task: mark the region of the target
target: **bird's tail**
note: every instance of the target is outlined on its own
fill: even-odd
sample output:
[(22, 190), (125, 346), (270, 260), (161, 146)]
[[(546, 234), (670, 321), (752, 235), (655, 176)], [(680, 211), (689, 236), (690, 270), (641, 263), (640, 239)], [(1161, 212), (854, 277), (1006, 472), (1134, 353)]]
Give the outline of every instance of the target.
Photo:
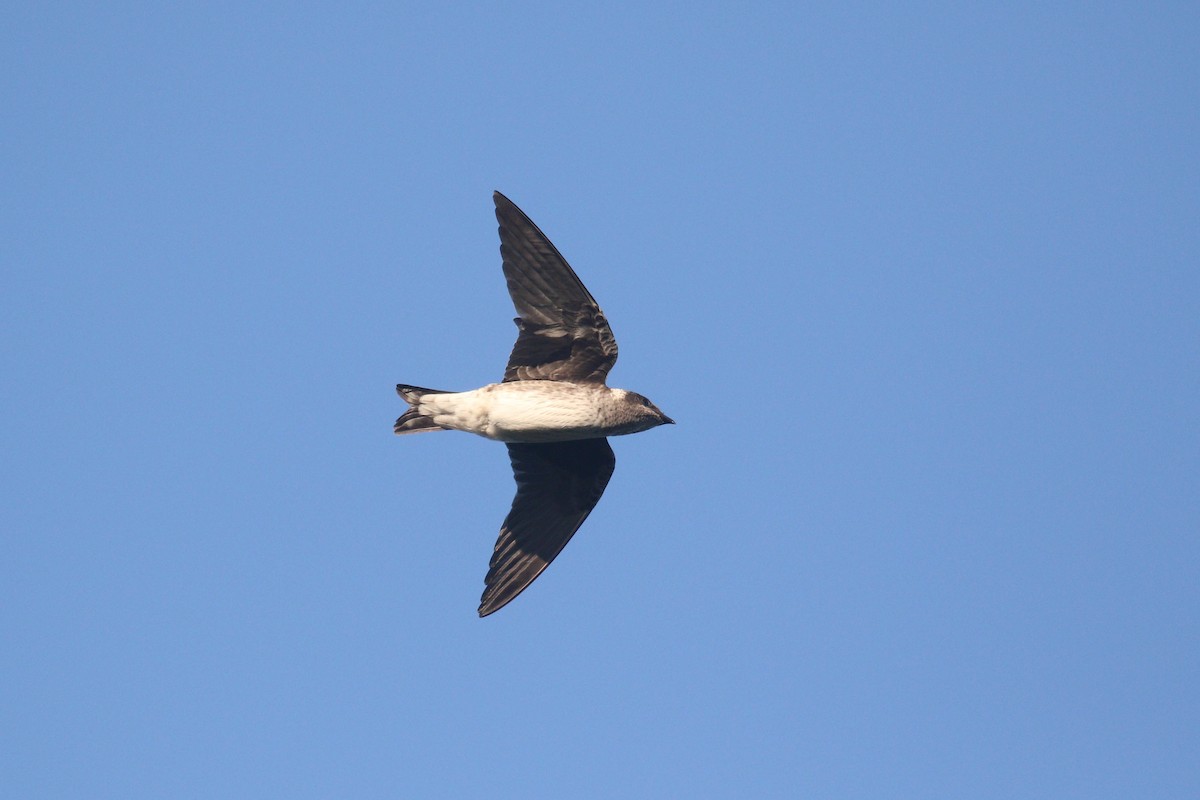
[(404, 434), (428, 431), (444, 430), (430, 417), (424, 416), (419, 412), (419, 402), (421, 397), (427, 394), (446, 394), (447, 392), (402, 384), (398, 384), (396, 388), (397, 392), (410, 406), (396, 421), (394, 428), (395, 434)]

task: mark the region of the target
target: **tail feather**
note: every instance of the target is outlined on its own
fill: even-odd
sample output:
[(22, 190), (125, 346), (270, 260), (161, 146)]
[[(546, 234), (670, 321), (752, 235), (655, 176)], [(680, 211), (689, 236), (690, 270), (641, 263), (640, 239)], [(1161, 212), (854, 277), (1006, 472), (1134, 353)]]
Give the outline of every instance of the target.
[(434, 422), (432, 418), (422, 415), (419, 410), (419, 399), (426, 394), (444, 394), (448, 392), (402, 384), (398, 384), (396, 388), (397, 392), (410, 406), (396, 421), (394, 428), (396, 435), (440, 430), (444, 430)]

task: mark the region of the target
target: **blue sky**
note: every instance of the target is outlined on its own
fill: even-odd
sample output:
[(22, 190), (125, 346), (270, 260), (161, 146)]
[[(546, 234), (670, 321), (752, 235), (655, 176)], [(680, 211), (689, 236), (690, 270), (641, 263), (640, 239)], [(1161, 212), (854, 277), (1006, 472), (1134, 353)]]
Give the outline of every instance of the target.
[[(491, 4), (33, 4), (8, 9), (0, 40), (1, 407), (4, 474), (0, 497), (0, 791), (10, 797), (545, 797), (1106, 798), (1194, 796), (1200, 783), (1200, 425), (1200, 159), (1199, 12), (1190, 4), (605, 4)], [(504, 191), (552, 237), (606, 310), (623, 353), (609, 382), (647, 394), (679, 425), (614, 441), (618, 468), (601, 504), (555, 564), (515, 603), (483, 621), (474, 615), (489, 554), (514, 489), (503, 447), (463, 434), (394, 438), (397, 382), (465, 390), (500, 378), (514, 335), (489, 193)]]

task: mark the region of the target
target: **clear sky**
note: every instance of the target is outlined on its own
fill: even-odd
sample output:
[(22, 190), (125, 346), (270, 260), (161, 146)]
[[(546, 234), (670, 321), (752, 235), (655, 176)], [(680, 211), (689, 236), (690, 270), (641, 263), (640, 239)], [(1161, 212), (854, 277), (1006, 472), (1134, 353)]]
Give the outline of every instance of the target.
[[(0, 27), (0, 437), (0, 795), (13, 798), (1183, 798), (1200, 792), (1200, 8), (1194, 3), (1003, 4), (691, 3), (45, 4), (11, 4)], [(475, 613), (489, 554), (514, 488), (504, 447), (463, 433), (394, 438), (395, 382), (464, 390), (499, 379), (516, 332), (501, 272), (491, 191), (507, 193), (558, 245), (607, 312), (622, 351), (609, 382), (650, 396), (679, 425), (613, 441), (618, 467), (604, 499), (560, 559), (515, 603), (483, 621)]]

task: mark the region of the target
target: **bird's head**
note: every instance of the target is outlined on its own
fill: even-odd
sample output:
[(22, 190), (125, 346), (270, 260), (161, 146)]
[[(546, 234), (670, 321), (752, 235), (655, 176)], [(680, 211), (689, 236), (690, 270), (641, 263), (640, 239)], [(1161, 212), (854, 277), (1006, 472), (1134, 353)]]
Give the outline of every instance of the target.
[(646, 397), (635, 392), (624, 391), (622, 398), (629, 416), (637, 424), (636, 431), (643, 431), (660, 425), (675, 424), (673, 420), (666, 415), (652, 402)]

